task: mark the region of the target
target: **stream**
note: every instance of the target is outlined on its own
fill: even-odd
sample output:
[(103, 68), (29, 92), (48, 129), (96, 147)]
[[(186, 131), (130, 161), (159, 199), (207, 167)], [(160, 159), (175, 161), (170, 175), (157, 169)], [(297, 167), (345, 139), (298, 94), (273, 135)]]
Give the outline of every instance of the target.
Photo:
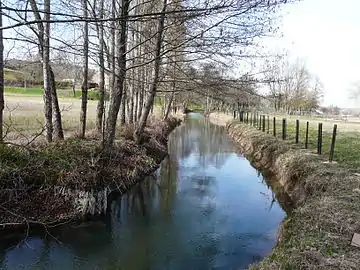
[(28, 236), (16, 235), (0, 239), (0, 269), (132, 269), (136, 270), (179, 269), (246, 269), (249, 265), (268, 255), (275, 244), (280, 222), (284, 219), (285, 213), (261, 174), (241, 155), (228, 138), (223, 127), (216, 126), (210, 123), (199, 114), (189, 114), (188, 119), (170, 135), (168, 146), (169, 154), (155, 174), (147, 178), (126, 194), (113, 200), (108, 214), (103, 220), (88, 222), (78, 225), (64, 226), (51, 232), (31, 232)]

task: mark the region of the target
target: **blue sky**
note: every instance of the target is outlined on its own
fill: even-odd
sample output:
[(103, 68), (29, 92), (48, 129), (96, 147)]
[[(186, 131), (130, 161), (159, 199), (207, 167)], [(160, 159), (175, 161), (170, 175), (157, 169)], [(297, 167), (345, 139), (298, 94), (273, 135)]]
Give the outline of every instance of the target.
[(333, 104), (342, 107), (360, 107), (360, 104), (348, 99), (349, 94), (348, 91), (352, 86), (355, 81), (360, 81), (360, 0), (344, 0), (340, 1), (330, 0), (304, 0), (298, 3), (286, 6), (284, 9), (284, 16), (281, 25), (281, 29), (284, 35), (283, 39), (277, 43), (279, 47), (285, 47), (290, 53), (291, 57), (300, 57), (305, 59), (308, 67), (312, 72), (319, 76), (324, 84), (324, 105), (329, 105)]

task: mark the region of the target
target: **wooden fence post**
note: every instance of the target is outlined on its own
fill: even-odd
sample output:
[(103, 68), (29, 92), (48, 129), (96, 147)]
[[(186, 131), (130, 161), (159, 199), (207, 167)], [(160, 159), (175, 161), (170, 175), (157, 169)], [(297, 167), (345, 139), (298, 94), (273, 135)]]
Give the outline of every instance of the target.
[(299, 142), (299, 127), (300, 125), (299, 120), (296, 120), (296, 134), (295, 141), (297, 145)]
[(259, 121), (258, 129), (261, 130), (262, 130), (262, 115), (259, 115), (258, 121)]
[(270, 119), (268, 114), (267, 119), (267, 134), (271, 133), (270, 132)]
[(332, 162), (333, 160), (334, 154), (335, 144), (337, 132), (337, 124), (335, 124), (333, 128), (333, 132), (331, 146), (329, 158), (329, 161)]
[(233, 114), (233, 118), (236, 119), (236, 111), (234, 109)]
[(273, 117), (273, 136), (276, 137), (276, 117)]
[(306, 124), (306, 128), (305, 143), (305, 149), (309, 148), (308, 147), (308, 143), (309, 133), (309, 124), (308, 120)]
[(266, 125), (265, 118), (267, 116), (263, 115), (263, 117), (262, 121), (263, 121), (262, 126), (262, 130), (264, 133), (266, 129)]
[(249, 112), (247, 110), (246, 115), (246, 123), (249, 123)]
[(317, 152), (320, 156), (322, 153), (322, 125), (324, 124), (320, 123), (318, 125), (318, 141), (317, 148)]
[(283, 118), (282, 125), (282, 139), (285, 140), (286, 140), (286, 120), (287, 119)]

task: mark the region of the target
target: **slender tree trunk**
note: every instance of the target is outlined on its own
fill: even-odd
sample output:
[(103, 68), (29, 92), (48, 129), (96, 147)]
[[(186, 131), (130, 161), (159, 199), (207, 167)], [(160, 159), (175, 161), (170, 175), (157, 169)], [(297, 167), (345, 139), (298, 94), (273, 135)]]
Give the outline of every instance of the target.
[[(80, 117), (80, 129), (79, 134), (80, 138), (84, 138), (85, 136), (86, 127), (87, 109), (88, 84), (88, 41), (89, 43), (88, 34), (88, 23), (86, 20), (84, 23), (84, 35), (83, 40), (84, 38), (83, 51), (83, 73), (82, 94), (81, 108)], [(85, 18), (89, 17), (88, 16), (87, 4), (87, 0), (82, 0), (83, 16)]]
[(120, 108), (120, 124), (123, 125), (126, 123), (126, 107), (127, 95), (125, 87), (123, 90), (123, 94), (121, 103)]
[(161, 49), (163, 40), (163, 36), (165, 20), (165, 15), (167, 3), (167, 0), (164, 0), (163, 3), (162, 13), (159, 20), (158, 25), (158, 30), (156, 46), (156, 50), (154, 66), (154, 76), (149, 95), (148, 95), (144, 109), (140, 119), (139, 124), (134, 133), (135, 142), (139, 144), (141, 141), (141, 137), (145, 128), (147, 121), (149, 113), (153, 105), (155, 96), (157, 91), (158, 84), (159, 78), (159, 73), (161, 61)]
[[(43, 43), (42, 53), (43, 65), (43, 75), (44, 97), (45, 122), (46, 133), (46, 137), (48, 142), (52, 142), (53, 138), (52, 136), (53, 132), (52, 111), (52, 90), (50, 70), (50, 22), (44, 22)], [(44, 0), (44, 20), (46, 21), (50, 20), (50, 0)]]
[[(172, 106), (175, 93), (174, 90), (171, 94), (170, 99), (169, 97), (169, 101), (166, 108), (164, 116), (164, 120), (166, 120), (168, 117), (171, 110), (171, 106)], [(176, 87), (173, 87), (173, 91), (174, 89)]]
[(59, 140), (63, 140), (64, 139), (64, 135), (62, 125), (62, 120), (61, 113), (58, 101), (56, 86), (55, 76), (53, 71), (51, 65), (49, 65), (50, 77), (51, 82), (52, 102), (53, 122), (53, 132), (55, 139)]
[(139, 74), (139, 78), (140, 86), (139, 93), (138, 110), (138, 117), (137, 115), (138, 120), (140, 120), (142, 112), (144, 99), (145, 85), (145, 70), (143, 66), (140, 70)]
[(112, 18), (114, 19), (111, 24), (111, 67), (110, 86), (110, 99), (111, 101), (111, 96), (115, 91), (116, 73), (116, 58), (115, 54), (116, 42), (116, 33), (115, 28), (116, 30), (116, 24), (115, 20), (116, 14), (115, 9), (116, 11), (116, 0), (112, 0)]
[[(96, 125), (98, 133), (101, 134), (102, 130), (102, 124), (104, 112), (104, 108), (105, 88), (105, 71), (104, 50), (104, 27), (103, 22), (100, 22), (99, 33), (99, 60), (100, 68), (99, 73), (100, 71), (99, 93), (99, 99), (97, 107), (97, 118)], [(101, 0), (100, 5), (100, 19), (103, 19), (104, 7), (104, 0)]]
[(3, 34), (3, 30), (1, 29), (2, 25), (2, 0), (0, 0), (0, 143), (1, 141), (2, 143), (4, 134), (3, 133), (3, 120), (4, 102), (4, 53)]
[(134, 123), (136, 123), (138, 119), (138, 109), (139, 93), (139, 83), (137, 83), (137, 88), (135, 92), (134, 105), (134, 116), (133, 114), (134, 119)]
[(116, 50), (117, 55), (116, 86), (113, 90), (114, 90), (109, 103), (109, 108), (107, 121), (106, 128), (105, 144), (104, 146), (106, 151), (109, 151), (113, 145), (115, 138), (116, 126), (118, 113), (119, 111), (123, 93), (125, 76), (126, 76), (126, 43), (127, 39), (126, 35), (127, 27), (127, 20), (129, 5), (130, 0), (121, 0), (121, 15), (120, 13), (122, 19), (118, 21), (117, 30), (117, 39)]
[(130, 124), (133, 124), (134, 122), (134, 84), (132, 84), (130, 91), (129, 105), (128, 116), (129, 119), (128, 120)]

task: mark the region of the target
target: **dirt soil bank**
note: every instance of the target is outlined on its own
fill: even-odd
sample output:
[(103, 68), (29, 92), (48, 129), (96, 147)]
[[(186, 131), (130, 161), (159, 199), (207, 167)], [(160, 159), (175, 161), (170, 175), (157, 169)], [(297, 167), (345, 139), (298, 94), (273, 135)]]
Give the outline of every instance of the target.
[[(145, 141), (140, 147), (124, 134), (116, 142), (113, 150), (110, 154), (103, 155), (97, 139), (80, 140), (76, 139), (70, 139), (40, 147), (29, 147), (25, 148), (10, 146), (1, 146), (0, 153), (0, 229), (15, 229), (32, 226), (51, 226), (71, 220), (81, 220), (88, 217), (106, 214), (109, 195), (114, 193), (120, 194), (126, 191), (145, 177), (155, 171), (167, 153), (167, 138), (173, 129), (180, 125), (181, 119), (171, 118), (166, 121), (160, 121), (154, 122), (145, 129)], [(133, 133), (131, 129), (129, 135)]]
[[(282, 223), (279, 232), (278, 242), (271, 254), (259, 263), (252, 265), (249, 269), (360, 269), (360, 249), (350, 245), (353, 234), (360, 231), (360, 177), (337, 165), (323, 162), (320, 158), (308, 152), (292, 148), (288, 144), (238, 121), (229, 121), (226, 126), (227, 132), (241, 152), (251, 161), (254, 166), (270, 175), (274, 176), (289, 196), (293, 202), (294, 208)], [(209, 115), (210, 120), (219, 124), (219, 116)]]

